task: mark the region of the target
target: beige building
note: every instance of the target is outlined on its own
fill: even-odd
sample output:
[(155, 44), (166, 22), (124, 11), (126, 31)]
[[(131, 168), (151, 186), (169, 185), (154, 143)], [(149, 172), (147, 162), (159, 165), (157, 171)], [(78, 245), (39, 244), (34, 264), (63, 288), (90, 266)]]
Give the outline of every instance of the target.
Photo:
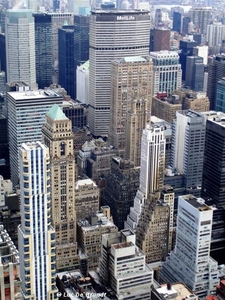
[(0, 299), (5, 300), (21, 300), (21, 295), (20, 291), (21, 289), (20, 268), (19, 255), (18, 251), (11, 240), (6, 230), (4, 230), (4, 226), (0, 224)]
[(166, 97), (160, 96), (152, 98), (152, 115), (162, 119), (170, 123), (176, 118), (176, 112), (180, 110), (186, 110), (190, 109), (199, 112), (209, 111), (210, 107), (209, 99), (204, 92), (197, 92), (187, 89), (181, 88), (181, 89), (174, 91), (172, 95), (168, 98)]
[(76, 179), (76, 168), (73, 143), (73, 135), (71, 125), (71, 121), (67, 118), (58, 105), (54, 105), (46, 115), (46, 121), (42, 128), (43, 140), (45, 144), (49, 147), (50, 157), (51, 183), (51, 190), (52, 224), (55, 229), (56, 237), (56, 270), (64, 270), (68, 268), (74, 268), (78, 266), (79, 262), (77, 253), (76, 230), (75, 192), (74, 187)]
[(170, 100), (170, 98), (162, 99), (155, 97), (152, 98), (152, 115), (164, 120), (170, 123), (172, 123), (172, 122), (176, 115), (176, 111), (178, 111), (182, 109), (182, 104), (179, 100), (179, 97), (177, 96), (172, 96)]
[[(109, 136), (109, 143), (119, 150), (119, 155), (128, 159), (134, 160), (135, 165), (140, 165), (140, 150), (135, 149), (135, 147), (140, 147), (142, 130), (146, 127), (146, 123), (150, 120), (152, 94), (153, 78), (153, 66), (152, 62), (149, 58), (139, 57), (126, 57), (120, 60), (113, 61), (111, 66), (111, 112)], [(132, 144), (132, 149), (129, 148)]]
[(75, 202), (76, 218), (77, 220), (84, 219), (85, 219), (96, 213), (99, 209), (99, 200), (100, 192), (98, 187), (94, 181), (90, 179), (82, 179), (84, 180), (79, 180), (76, 182), (75, 189)]
[(101, 256), (101, 251), (102, 235), (107, 233), (111, 233), (118, 232), (118, 228), (115, 225), (111, 220), (110, 215), (110, 208), (107, 206), (102, 207), (100, 212), (99, 212), (94, 215), (90, 215), (90, 217), (85, 220), (79, 220), (77, 224), (77, 238), (78, 244), (82, 251), (88, 258), (88, 271), (95, 270), (99, 267), (99, 260)]
[(189, 109), (193, 110), (197, 112), (202, 112), (209, 111), (210, 109), (210, 104), (209, 99), (204, 92), (198, 92), (192, 96), (186, 95), (186, 96), (183, 101), (183, 110)]
[(137, 245), (144, 253), (146, 257), (146, 263), (152, 263), (150, 262), (160, 261), (164, 259), (168, 253), (169, 235), (170, 215), (170, 209), (169, 205), (158, 197), (158, 193), (151, 196), (147, 199), (142, 211), (138, 224), (136, 231), (136, 235)]

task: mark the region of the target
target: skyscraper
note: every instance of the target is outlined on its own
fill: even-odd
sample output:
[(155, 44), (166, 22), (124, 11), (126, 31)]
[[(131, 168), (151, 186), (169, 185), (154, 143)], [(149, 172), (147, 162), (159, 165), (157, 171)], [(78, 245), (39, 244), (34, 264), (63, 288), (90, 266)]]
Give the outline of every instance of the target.
[(111, 168), (108, 176), (107, 185), (104, 191), (102, 200), (105, 205), (109, 205), (111, 209), (112, 214), (114, 223), (120, 230), (124, 228), (124, 222), (126, 219), (131, 207), (133, 206), (134, 200), (139, 184), (140, 167), (135, 167), (132, 162), (128, 160), (124, 160), (119, 157), (113, 157), (111, 163)]
[(89, 59), (89, 16), (84, 16), (80, 15), (78, 16), (74, 16), (74, 25), (64, 25), (62, 29), (59, 29), (58, 33), (59, 65), (59, 84), (65, 88), (67, 92), (72, 98), (72, 99), (76, 99), (76, 68), (85, 62)]
[(162, 189), (163, 185), (163, 178), (165, 159), (165, 148), (166, 142), (164, 134), (164, 127), (156, 125), (147, 125), (146, 129), (143, 130), (141, 149), (141, 158), (140, 181), (140, 185), (134, 200), (134, 206), (130, 210), (130, 214), (129, 214), (125, 223), (125, 228), (129, 228), (135, 230), (139, 220), (142, 209), (146, 201), (150, 196), (152, 194)]
[(52, 43), (52, 58), (53, 78), (53, 83), (58, 83), (58, 36), (58, 29), (63, 27), (65, 25), (73, 25), (74, 23), (74, 17), (73, 13), (67, 13), (58, 12), (54, 13), (50, 13), (52, 22), (51, 21)]
[[(218, 221), (216, 227), (213, 227), (212, 241), (211, 248), (211, 255), (217, 259), (221, 260), (224, 264), (224, 246), (225, 236), (224, 230), (225, 226), (224, 221), (225, 210), (224, 212), (225, 200), (225, 191), (223, 181), (224, 183), (225, 173), (224, 165), (225, 161), (224, 157), (225, 153), (225, 149), (224, 145), (225, 139), (225, 125), (224, 127), (225, 113), (218, 113), (215, 118), (207, 121), (206, 126), (205, 146), (204, 157), (203, 173), (202, 180), (202, 196), (206, 199), (211, 198), (213, 202), (216, 206), (219, 211)], [(220, 226), (220, 233), (216, 230)]]
[[(54, 91), (50, 90), (43, 91), (21, 91), (11, 92), (7, 93), (8, 122), (9, 146), (9, 151), (11, 179), (15, 187), (18, 183), (19, 176), (18, 173), (18, 148), (25, 142), (31, 142), (41, 140), (41, 129), (45, 119), (45, 115), (55, 102), (60, 105), (62, 104), (62, 97)], [(23, 88), (22, 84), (19, 84), (19, 88)]]
[(150, 52), (150, 58), (152, 58), (153, 64), (153, 78), (154, 76), (153, 85), (153, 95), (155, 95), (159, 92), (165, 92), (169, 95), (174, 91), (180, 88), (181, 88), (181, 83), (182, 74), (181, 65), (179, 62), (179, 56), (177, 52), (171, 51), (160, 51), (158, 52)]
[(58, 45), (59, 53), (58, 51), (59, 56), (58, 57), (59, 61), (58, 70), (59, 72), (58, 77), (58, 81), (61, 86), (66, 90), (68, 95), (70, 95), (74, 100), (76, 96), (75, 92), (76, 82), (75, 78), (76, 74), (76, 67), (74, 61), (75, 46), (74, 43), (74, 31), (73, 26), (66, 26), (63, 28), (58, 30)]
[(225, 77), (222, 78), (222, 79), (218, 81), (216, 91), (216, 106), (215, 110), (218, 111), (224, 112), (225, 114)]
[(52, 66), (52, 28), (51, 24), (52, 20), (51, 15), (46, 13), (36, 13), (33, 14), (35, 25), (35, 47), (36, 69), (36, 76), (37, 84), (39, 89), (43, 89), (50, 86), (52, 82), (53, 69)]
[(196, 189), (197, 187), (199, 194), (202, 183), (202, 178), (203, 162), (205, 139), (205, 131), (206, 121), (204, 116), (200, 113), (193, 111), (189, 110), (185, 111), (176, 112), (176, 118), (173, 123), (172, 130), (172, 150), (171, 161), (172, 167), (178, 170), (185, 175), (185, 185), (186, 189)]
[(204, 79), (204, 69), (203, 58), (199, 56), (188, 56), (187, 58), (187, 62), (185, 80), (185, 85), (189, 88), (194, 91), (203, 91)]
[(118, 60), (112, 62), (111, 73), (111, 114), (110, 119), (109, 142), (112, 145), (117, 148), (121, 156), (134, 162), (135, 166), (140, 166), (140, 148), (142, 131), (150, 120), (153, 77), (153, 66), (151, 61), (149, 58), (139, 57), (125, 57), (125, 58)]
[(74, 187), (76, 177), (76, 167), (74, 155), (73, 140), (73, 134), (71, 125), (71, 121), (67, 118), (58, 105), (53, 105), (52, 107), (46, 115), (46, 121), (43, 126), (42, 131), (44, 143), (49, 147), (50, 155), (51, 187), (51, 202), (52, 225), (54, 226), (56, 233), (56, 270), (62, 270), (78, 267), (79, 261), (77, 253), (76, 230), (75, 192)]
[(207, 95), (209, 99), (210, 103), (210, 109), (215, 109), (216, 103), (216, 92), (217, 82), (222, 79), (225, 75), (225, 55), (221, 54), (222, 55), (218, 55), (209, 62), (208, 71), (208, 78), (207, 91)]
[(19, 153), (21, 186), (21, 223), (18, 234), (21, 271), (22, 289), (23, 299), (37, 299), (44, 300), (57, 299), (55, 281), (56, 262), (55, 253), (55, 231), (51, 225), (51, 221), (50, 170), (50, 162), (49, 149), (44, 145), (39, 142), (22, 144)]
[(207, 30), (207, 26), (210, 22), (211, 15), (212, 11), (212, 8), (206, 7), (194, 7), (190, 9), (189, 14), (191, 20), (197, 28), (197, 31), (202, 34), (206, 34)]
[(149, 42), (150, 20), (150, 16), (148, 11), (132, 11), (128, 10), (124, 11), (110, 10), (97, 10), (91, 12), (90, 21), (90, 63), (89, 105), (89, 124), (91, 133), (97, 136), (104, 136), (108, 135), (110, 119), (110, 96), (111, 92), (110, 85), (110, 77), (111, 61), (129, 56), (147, 56), (149, 52)]
[(175, 12), (177, 11), (173, 12), (173, 27), (172, 29), (180, 34), (181, 32), (181, 26), (182, 14), (179, 12)]
[(215, 22), (212, 24), (208, 24), (207, 27), (207, 31), (206, 40), (208, 44), (209, 47), (213, 47), (219, 44), (220, 45), (222, 45), (222, 42), (225, 38), (225, 25), (220, 22)]
[(36, 89), (36, 79), (35, 56), (35, 42), (34, 23), (34, 19), (32, 15), (32, 10), (24, 9), (13, 9), (7, 11), (6, 18), (6, 49), (7, 71), (7, 82), (23, 81), (27, 83), (32, 89)]
[(186, 64), (187, 56), (193, 56), (193, 48), (197, 46), (197, 42), (196, 42), (192, 40), (183, 40), (181, 41), (180, 42), (180, 49), (181, 51), (179, 55), (180, 57), (180, 62), (182, 70), (182, 80), (185, 80), (186, 70)]
[(212, 229), (212, 222), (213, 210), (205, 204), (203, 199), (194, 197), (192, 194), (179, 197), (176, 237), (176, 244), (174, 249), (167, 258), (160, 272), (161, 280), (167, 283), (179, 282), (183, 282), (199, 297), (205, 297), (215, 290), (218, 283), (218, 263), (210, 257), (210, 245)]

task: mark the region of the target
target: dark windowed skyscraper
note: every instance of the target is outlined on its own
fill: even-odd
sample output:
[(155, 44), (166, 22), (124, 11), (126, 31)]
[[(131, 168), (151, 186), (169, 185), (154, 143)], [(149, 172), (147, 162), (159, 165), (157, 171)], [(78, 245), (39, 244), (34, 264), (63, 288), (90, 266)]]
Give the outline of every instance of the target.
[(216, 92), (217, 82), (222, 79), (225, 75), (225, 55), (218, 55), (209, 63), (208, 70), (208, 80), (207, 91), (207, 95), (210, 101), (210, 108), (211, 110), (215, 109), (216, 105)]
[(204, 157), (203, 169), (202, 186), (202, 197), (206, 198), (211, 198), (213, 202), (217, 208), (213, 213), (213, 217), (214, 221), (213, 225), (212, 230), (211, 253), (212, 257), (219, 261), (219, 263), (225, 263), (224, 255), (225, 247), (225, 121), (225, 114), (218, 114), (216, 118), (207, 121), (206, 126), (205, 146)]
[(51, 85), (52, 81), (52, 41), (51, 18), (50, 14), (41, 13), (33, 14), (35, 22), (35, 45), (36, 67), (36, 79), (38, 86), (38, 88), (42, 89)]
[(193, 56), (193, 48), (197, 46), (197, 42), (196, 42), (192, 40), (182, 40), (184, 41), (180, 41), (180, 49), (181, 51), (179, 55), (180, 55), (180, 62), (182, 69), (182, 80), (185, 80), (186, 70), (187, 56)]
[(173, 15), (173, 30), (179, 33), (181, 33), (181, 22), (182, 14), (178, 12), (174, 12)]
[(185, 85), (189, 87), (191, 89), (198, 92), (199, 91), (203, 91), (204, 77), (204, 69), (203, 58), (198, 56), (188, 56), (187, 59), (186, 73), (185, 80)]
[(222, 79), (218, 81), (217, 85), (216, 94), (216, 111), (221, 111), (225, 113), (225, 77), (223, 78)]
[(63, 29), (59, 29), (58, 33), (59, 59), (59, 83), (62, 87), (66, 89), (67, 93), (74, 99), (75, 99), (75, 75), (76, 73), (74, 59), (74, 27), (72, 26), (64, 26)]
[(59, 29), (58, 50), (59, 48), (59, 84), (66, 89), (68, 94), (74, 99), (76, 99), (76, 67), (83, 63), (89, 59), (89, 16), (74, 16), (74, 25), (68, 26), (63, 26), (63, 29)]

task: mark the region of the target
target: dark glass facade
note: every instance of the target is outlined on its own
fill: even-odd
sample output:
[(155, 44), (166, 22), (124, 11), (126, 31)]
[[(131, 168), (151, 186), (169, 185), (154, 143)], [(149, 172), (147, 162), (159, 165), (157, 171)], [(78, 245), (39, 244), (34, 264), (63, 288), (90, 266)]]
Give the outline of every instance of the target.
[(224, 250), (225, 252), (225, 182), (225, 131), (224, 120), (220, 118), (220, 121), (207, 120), (206, 127), (205, 147), (204, 156), (203, 172), (202, 183), (202, 197), (206, 199), (206, 203), (210, 205), (213, 204), (217, 207), (217, 210), (213, 211), (213, 224), (212, 229), (211, 252), (211, 256), (217, 260), (221, 263), (225, 264)]
[(204, 79), (204, 69), (203, 58), (198, 56), (188, 56), (187, 59), (186, 73), (185, 80), (185, 85), (192, 90), (197, 91), (195, 92), (202, 91), (203, 91)]
[(108, 176), (107, 185), (104, 191), (103, 198), (103, 204), (110, 206), (113, 219), (115, 224), (118, 228), (120, 230), (124, 228), (124, 222), (127, 218), (130, 211), (130, 207), (133, 207), (134, 200), (139, 184), (140, 168), (135, 168), (133, 163), (129, 161), (118, 158), (112, 158), (111, 168)]
[(74, 26), (63, 26), (63, 28), (59, 30), (59, 38), (58, 42), (59, 54), (59, 84), (66, 89), (67, 93), (74, 99), (76, 99), (76, 67), (85, 62), (89, 59), (89, 16), (82, 16), (74, 16)]
[(187, 56), (193, 56), (193, 48), (197, 46), (197, 42), (193, 41), (180, 41), (180, 49), (181, 51), (179, 55), (180, 57), (180, 62), (182, 69), (182, 80), (185, 80), (186, 70), (187, 60)]
[(173, 28), (172, 26), (173, 31), (175, 31), (179, 33), (181, 33), (181, 24), (182, 14), (178, 12), (174, 12), (173, 15)]
[(6, 50), (5, 35), (0, 33), (0, 71), (4, 71), (6, 75)]
[(52, 76), (53, 72), (52, 67), (52, 38), (51, 19), (51, 15), (42, 13), (38, 14), (33, 14), (35, 22), (35, 48), (36, 70), (36, 79), (38, 86), (38, 88), (43, 89), (50, 86), (52, 82)]

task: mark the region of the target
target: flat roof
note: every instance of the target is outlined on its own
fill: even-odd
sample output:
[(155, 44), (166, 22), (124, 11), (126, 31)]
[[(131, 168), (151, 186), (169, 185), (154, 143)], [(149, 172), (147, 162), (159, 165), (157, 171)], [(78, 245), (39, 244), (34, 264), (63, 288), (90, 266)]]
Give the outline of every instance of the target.
[(89, 179), (82, 179), (77, 181), (75, 187), (75, 189), (79, 189), (79, 187), (82, 187), (88, 185), (90, 186), (91, 185), (95, 187), (97, 187), (96, 183), (91, 179), (87, 178)]
[(175, 283), (173, 284), (164, 284), (160, 287), (156, 289), (159, 294), (164, 296), (165, 298), (166, 296), (170, 299), (172, 299), (181, 300), (189, 296), (193, 295), (193, 293), (182, 283)]
[(29, 91), (18, 91), (8, 92), (7, 94), (11, 96), (13, 99), (18, 100), (35, 99), (45, 98), (47, 99), (51, 97), (63, 98), (62, 97), (62, 96), (56, 92), (50, 89), (46, 89), (48, 90), (39, 90)]
[(191, 195), (188, 195), (184, 196), (180, 196), (194, 207), (200, 211), (212, 210), (211, 207), (210, 207), (205, 204), (205, 200), (201, 198), (196, 198), (195, 196)]

